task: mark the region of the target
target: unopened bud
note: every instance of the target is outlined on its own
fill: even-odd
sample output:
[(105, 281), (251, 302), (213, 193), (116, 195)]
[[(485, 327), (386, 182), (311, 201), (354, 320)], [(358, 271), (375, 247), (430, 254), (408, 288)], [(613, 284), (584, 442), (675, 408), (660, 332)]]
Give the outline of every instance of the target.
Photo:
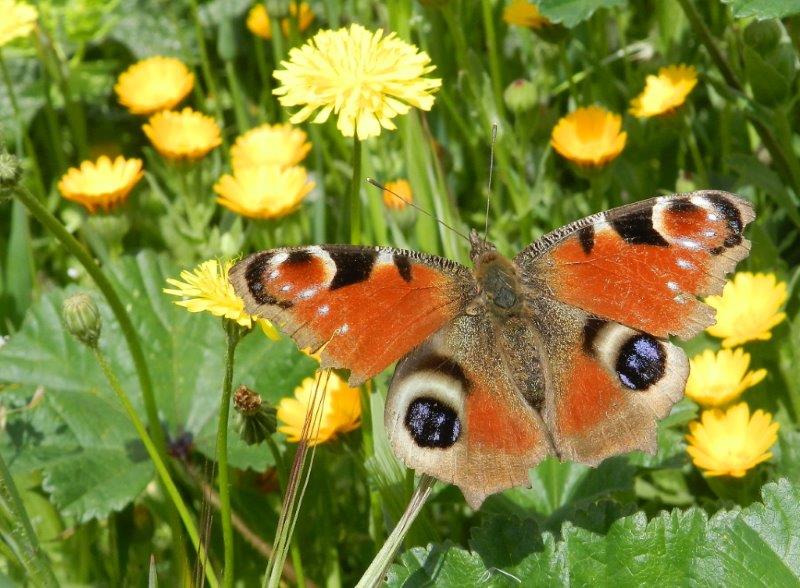
[(504, 99), (509, 109), (515, 112), (521, 112), (532, 109), (538, 102), (536, 87), (531, 81), (523, 79), (517, 79), (510, 84), (504, 92)]
[(242, 384), (234, 393), (233, 404), (238, 414), (236, 420), (239, 433), (242, 440), (249, 445), (254, 445), (260, 443), (267, 437), (273, 434), (276, 430), (277, 426), (276, 409), (269, 404), (264, 402), (260, 395)]
[(90, 347), (96, 347), (101, 330), (101, 318), (99, 310), (92, 297), (85, 293), (78, 293), (64, 300), (62, 308), (64, 323), (68, 331), (80, 341)]
[(11, 188), (17, 185), (22, 175), (22, 171), (19, 159), (15, 156), (2, 150), (0, 153), (0, 188)]

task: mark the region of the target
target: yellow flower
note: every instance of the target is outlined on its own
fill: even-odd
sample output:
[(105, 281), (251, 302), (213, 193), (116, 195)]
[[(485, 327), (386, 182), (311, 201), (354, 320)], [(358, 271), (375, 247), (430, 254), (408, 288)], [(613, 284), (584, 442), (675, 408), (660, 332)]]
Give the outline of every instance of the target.
[(503, 19), (507, 24), (536, 29), (552, 24), (546, 17), (542, 16), (537, 6), (526, 0), (513, 0), (510, 4), (506, 6), (503, 12)]
[(743, 477), (749, 469), (771, 458), (770, 448), (777, 440), (778, 423), (772, 423), (772, 415), (757, 409), (751, 418), (748, 405), (742, 402), (724, 411), (718, 408), (703, 411), (700, 422), (696, 421), (689, 424), (688, 446), (687, 451), (697, 467), (703, 469), (706, 476), (724, 476)]
[(156, 56), (136, 62), (120, 75), (114, 89), (118, 97), (119, 102), (133, 114), (148, 115), (163, 110), (171, 109), (181, 102), (192, 90), (194, 82), (194, 76), (183, 62), (175, 58)]
[(357, 136), (361, 139), (379, 135), (382, 127), (391, 130), (396, 128), (391, 119), (398, 115), (407, 113), (411, 106), (430, 111), (434, 101), (433, 91), (441, 85), (441, 80), (422, 77), (434, 69), (427, 54), (396, 37), (394, 33), (384, 36), (382, 29), (372, 33), (358, 24), (352, 24), (349, 29), (325, 30), (319, 32), (303, 46), (290, 51), (288, 60), (281, 63), (283, 69), (273, 72), (282, 85), (274, 90), (282, 105), (288, 107), (303, 106), (289, 121), (296, 124), (313, 116), (312, 123), (324, 123), (332, 113), (338, 116), (337, 127), (345, 137)]
[(788, 296), (786, 282), (778, 282), (775, 274), (740, 272), (726, 283), (721, 296), (710, 296), (705, 299), (706, 303), (716, 309), (716, 323), (707, 329), (708, 334), (723, 339), (722, 347), (733, 347), (752, 340), (768, 340), (772, 337), (770, 330), (786, 318), (786, 314), (780, 311)]
[(264, 219), (281, 217), (295, 210), (303, 199), (314, 187), (314, 182), (308, 180), (305, 168), (299, 166), (283, 169), (273, 165), (269, 166), (261, 166), (239, 169), (232, 175), (223, 175), (214, 186), (214, 190), (219, 196), (216, 202), (237, 213), (252, 218)]
[(212, 117), (202, 114), (187, 107), (180, 111), (162, 111), (151, 116), (147, 123), (143, 125), (143, 130), (155, 148), (161, 155), (170, 159), (187, 159), (192, 160), (202, 158), (210, 151), (221, 143), (220, 128)]
[[(289, 442), (300, 442), (303, 438), (303, 429), (307, 413), (315, 408), (322, 411), (317, 434), (308, 438), (308, 444), (313, 446), (331, 440), (339, 433), (346, 433), (359, 427), (361, 414), (360, 394), (358, 388), (350, 388), (345, 381), (331, 371), (326, 374), (321, 372), (317, 377), (306, 378), (294, 391), (294, 398), (282, 398), (278, 405), (277, 418), (282, 424), (277, 430), (287, 435)], [(325, 384), (325, 390), (321, 389)]]
[[(269, 15), (263, 3), (258, 3), (251, 8), (246, 19), (246, 26), (252, 33), (264, 39), (268, 40), (272, 38), (272, 33)], [(299, 9), (299, 16), (296, 2), (292, 2), (289, 6), (290, 15), (293, 17), (297, 16), (298, 29), (302, 32), (308, 29), (315, 17), (315, 16), (308, 3), (302, 2)], [(290, 28), (290, 22), (288, 18), (281, 19), (281, 28), (284, 35), (288, 36)]]
[(735, 350), (723, 349), (716, 353), (709, 349), (693, 357), (690, 361), (691, 368), (685, 391), (686, 395), (700, 405), (712, 407), (721, 406), (729, 403), (736, 399), (747, 389), (762, 381), (768, 372), (764, 368), (756, 371), (747, 371), (750, 363), (750, 355), (741, 348)]
[(383, 200), (386, 207), (395, 210), (402, 210), (406, 208), (410, 202), (413, 202), (413, 193), (410, 183), (404, 179), (399, 179), (395, 181), (386, 183), (383, 193)]
[(130, 192), (142, 177), (142, 161), (138, 159), (126, 159), (120, 155), (112, 161), (108, 156), (101, 156), (95, 161), (85, 161), (81, 163), (80, 168), (71, 168), (63, 175), (58, 183), (59, 190), (64, 198), (80, 203), (93, 213), (98, 207), (106, 211), (126, 199)]
[(684, 103), (688, 95), (697, 84), (697, 72), (693, 66), (679, 65), (660, 68), (657, 76), (653, 75), (647, 76), (644, 91), (632, 100), (630, 111), (636, 117), (643, 118), (661, 115), (673, 111)]
[(556, 151), (564, 157), (580, 166), (601, 166), (616, 158), (625, 146), (628, 133), (621, 131), (621, 116), (597, 106), (590, 107), (580, 108), (559, 120), (551, 133), (551, 144)]
[(184, 298), (174, 303), (192, 312), (209, 312), (214, 315), (234, 321), (244, 327), (252, 327), (253, 323), (257, 323), (268, 337), (276, 340), (279, 336), (277, 330), (268, 320), (251, 315), (245, 311), (243, 300), (237, 296), (228, 278), (229, 271), (234, 262), (230, 260), (223, 262), (214, 259), (203, 262), (192, 271), (183, 270), (180, 275), (181, 280), (169, 278), (165, 281), (175, 289), (163, 289), (164, 293)]
[(311, 148), (305, 131), (288, 124), (263, 124), (239, 136), (236, 140), (230, 151), (232, 166), (235, 172), (243, 168), (264, 165), (274, 165), (283, 168), (289, 167), (299, 164), (306, 156)]
[(38, 11), (35, 7), (24, 2), (18, 2), (14, 0), (0, 0), (0, 32), (0, 47), (5, 45), (18, 38), (26, 37), (35, 29), (38, 16)]

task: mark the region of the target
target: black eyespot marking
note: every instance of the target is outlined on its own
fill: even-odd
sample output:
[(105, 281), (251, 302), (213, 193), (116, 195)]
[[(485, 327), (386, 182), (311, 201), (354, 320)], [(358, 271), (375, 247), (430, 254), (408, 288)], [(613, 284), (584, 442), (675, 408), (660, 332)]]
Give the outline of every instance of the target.
[(601, 329), (607, 324), (607, 321), (596, 317), (589, 317), (584, 325), (583, 332), (583, 351), (589, 355), (594, 355), (594, 342)]
[(310, 262), (313, 258), (313, 254), (307, 250), (302, 249), (290, 252), (288, 258), (284, 261), (282, 265), (299, 265)]
[(661, 342), (648, 334), (640, 334), (630, 338), (620, 349), (616, 364), (616, 370), (622, 384), (631, 390), (645, 390), (658, 381), (663, 377), (666, 365), (666, 353)]
[(714, 206), (719, 213), (724, 217), (728, 231), (728, 235), (723, 242), (724, 247), (731, 248), (739, 245), (742, 241), (743, 225), (740, 212), (737, 207), (724, 197), (718, 194), (712, 194), (705, 196)]
[(470, 382), (462, 368), (457, 362), (450, 358), (442, 355), (432, 354), (423, 358), (416, 367), (416, 371), (429, 371), (441, 373), (460, 383), (464, 391), (469, 391), (470, 387)]
[(409, 259), (407, 255), (401, 254), (393, 254), (393, 262), (403, 280), (406, 282), (410, 282), (412, 279), (411, 268), (411, 264)]
[(265, 292), (262, 277), (267, 268), (270, 260), (274, 256), (274, 251), (267, 251), (252, 259), (247, 266), (245, 273), (245, 279), (249, 290), (254, 299), (260, 304), (270, 304), (269, 299), (274, 298)]
[(405, 425), (415, 443), (420, 447), (445, 449), (455, 444), (461, 434), (461, 424), (456, 412), (451, 407), (440, 401), (429, 397), (420, 397), (413, 400), (408, 407), (405, 418)]
[(662, 236), (653, 226), (652, 213), (653, 209), (652, 205), (647, 207), (621, 216), (609, 218), (610, 223), (614, 229), (625, 242), (632, 244), (640, 244), (664, 247), (668, 247), (669, 243)]
[(328, 289), (333, 290), (366, 281), (369, 277), (377, 257), (377, 251), (373, 249), (360, 249), (332, 247), (324, 247), (336, 266), (336, 272)]
[(692, 213), (697, 211), (700, 207), (694, 204), (687, 198), (680, 198), (678, 199), (672, 200), (668, 203), (667, 208), (669, 212), (680, 213)]
[(725, 251), (726, 247), (722, 246), (718, 246), (711, 249), (708, 251), (713, 255), (719, 255)]
[(585, 254), (589, 255), (593, 249), (595, 236), (594, 224), (590, 224), (580, 228), (577, 234), (581, 246)]

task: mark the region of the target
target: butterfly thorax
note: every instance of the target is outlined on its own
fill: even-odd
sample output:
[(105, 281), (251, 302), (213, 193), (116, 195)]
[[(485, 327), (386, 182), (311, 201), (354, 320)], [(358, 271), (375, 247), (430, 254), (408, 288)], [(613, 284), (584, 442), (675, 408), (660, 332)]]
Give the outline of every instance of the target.
[(514, 264), (497, 251), (496, 247), (492, 244), (480, 237), (473, 231), (470, 236), (471, 246), (471, 257), (475, 267), (475, 276), (478, 283), (480, 296), (487, 310), (497, 316), (506, 316), (518, 314), (522, 305), (521, 287)]

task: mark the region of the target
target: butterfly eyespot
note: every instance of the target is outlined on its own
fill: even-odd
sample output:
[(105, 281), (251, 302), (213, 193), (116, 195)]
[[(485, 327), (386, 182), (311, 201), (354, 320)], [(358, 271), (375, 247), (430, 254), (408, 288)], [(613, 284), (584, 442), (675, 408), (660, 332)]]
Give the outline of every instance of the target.
[(666, 358), (666, 353), (662, 344), (655, 338), (646, 334), (640, 334), (630, 338), (620, 349), (616, 363), (616, 370), (622, 384), (626, 387), (633, 390), (645, 390), (662, 378), (665, 372)]
[(421, 447), (445, 449), (455, 444), (461, 435), (461, 423), (455, 410), (441, 401), (428, 397), (420, 397), (413, 400), (408, 406), (405, 417), (405, 426), (416, 444)]

